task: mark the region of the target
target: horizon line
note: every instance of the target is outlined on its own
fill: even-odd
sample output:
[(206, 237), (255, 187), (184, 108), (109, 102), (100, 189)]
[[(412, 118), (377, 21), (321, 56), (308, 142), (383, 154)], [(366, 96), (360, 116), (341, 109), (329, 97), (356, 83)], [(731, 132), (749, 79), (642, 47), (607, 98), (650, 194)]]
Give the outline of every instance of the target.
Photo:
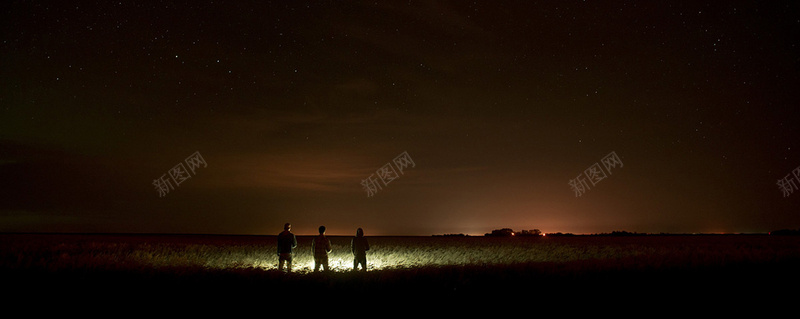
[[(762, 232), (669, 232), (647, 233), (620, 231), (589, 233), (551, 232), (542, 232), (543, 235), (533, 235), (505, 236), (508, 237), (535, 237), (560, 236), (607, 236), (611, 235), (626, 236), (646, 236), (669, 235), (769, 235), (774, 232), (792, 230), (794, 229), (779, 229), (777, 230)], [(277, 234), (257, 234), (235, 233), (190, 233), (140, 232), (50, 232), (22, 231), (0, 231), (2, 235), (8, 234), (57, 235), (129, 235), (152, 236), (277, 236)], [(473, 234), (455, 233), (430, 234), (426, 235), (395, 234), (385, 235), (371, 235), (366, 237), (476, 237), (504, 237), (502, 236), (492, 236), (490, 231), (486, 233), (477, 235)], [(326, 236), (333, 237), (352, 237), (352, 234), (345, 235), (331, 234), (326, 234)], [(297, 236), (316, 236), (319, 234), (294, 234)]]

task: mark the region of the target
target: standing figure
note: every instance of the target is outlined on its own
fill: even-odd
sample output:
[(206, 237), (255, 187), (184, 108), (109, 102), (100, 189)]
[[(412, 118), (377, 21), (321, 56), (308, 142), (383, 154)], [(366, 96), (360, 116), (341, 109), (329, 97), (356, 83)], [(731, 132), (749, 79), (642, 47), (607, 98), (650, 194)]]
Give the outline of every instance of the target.
[(279, 260), (278, 270), (283, 272), (284, 262), (287, 266), (287, 271), (291, 273), (292, 263), (292, 257), (293, 249), (297, 247), (297, 243), (296, 236), (290, 232), (291, 226), (290, 222), (284, 225), (284, 231), (279, 234), (277, 240), (277, 252)]
[(312, 242), (312, 252), (314, 256), (314, 260), (315, 264), (314, 272), (318, 272), (320, 265), (324, 268), (322, 269), (327, 272), (329, 268), (328, 265), (328, 254), (332, 250), (330, 241), (325, 235), (326, 226), (319, 226), (319, 234)]
[(370, 250), (369, 249), (369, 245), (367, 240), (364, 236), (362, 228), (358, 228), (357, 231), (356, 236), (352, 238), (351, 243), (351, 250), (354, 256), (353, 270), (357, 270), (360, 263), (363, 271), (367, 271), (366, 251)]

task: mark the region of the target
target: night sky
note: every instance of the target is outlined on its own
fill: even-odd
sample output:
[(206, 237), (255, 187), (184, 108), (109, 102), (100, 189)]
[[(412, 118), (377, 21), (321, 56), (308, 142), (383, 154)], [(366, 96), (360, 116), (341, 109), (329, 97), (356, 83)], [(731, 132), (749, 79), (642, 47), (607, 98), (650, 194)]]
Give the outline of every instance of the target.
[[(497, 228), (538, 229), (544, 232), (597, 233), (618, 230), (653, 233), (754, 232), (800, 228), (800, 189), (781, 190), (778, 181), (785, 178), (800, 187), (792, 171), (800, 167), (800, 3), (788, 1), (508, 1), (3, 1), (0, 27), (0, 232), (43, 232), (277, 234), (288, 221), (297, 235), (314, 235), (319, 225), (327, 226), (329, 235), (352, 235), (361, 226), (367, 235), (483, 234)], [(395, 179), (387, 184), (378, 179), (382, 168), (393, 169)], [(593, 184), (587, 176), (596, 167), (606, 176)], [(362, 183), (371, 180), (379, 184), (371, 194)], [(158, 191), (156, 180), (170, 183), (165, 192)], [(584, 189), (572, 188), (573, 181), (583, 181)], [(620, 161), (604, 162), (611, 153)], [(394, 163), (402, 153), (409, 161)], [(184, 174), (172, 180), (170, 172)]]

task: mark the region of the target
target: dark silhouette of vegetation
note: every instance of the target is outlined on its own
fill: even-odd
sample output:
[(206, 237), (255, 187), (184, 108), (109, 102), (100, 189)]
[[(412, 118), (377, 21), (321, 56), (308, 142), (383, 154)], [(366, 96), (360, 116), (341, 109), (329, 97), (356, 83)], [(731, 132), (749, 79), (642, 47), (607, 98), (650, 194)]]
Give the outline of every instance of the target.
[(597, 235), (604, 236), (645, 236), (649, 234), (644, 233), (631, 232), (625, 231), (613, 231), (610, 233), (605, 233), (599, 234)]
[(547, 233), (546, 236), (550, 237), (567, 236), (576, 236), (576, 235), (572, 233), (567, 233), (557, 232), (555, 233)]
[[(515, 231), (511, 228), (496, 229), (489, 233), (483, 235), (487, 237), (506, 237), (537, 236), (559, 237), (560, 236), (599, 236), (603, 237), (626, 236), (714, 236), (737, 235), (800, 235), (800, 229), (785, 229), (773, 231), (766, 233), (666, 233), (662, 232), (658, 233), (644, 233), (621, 230), (617, 230), (610, 232), (586, 234), (580, 234), (556, 232), (552, 233), (543, 233), (538, 229)], [(448, 234), (444, 236), (462, 236), (462, 234)]]
[(532, 230), (522, 230), (518, 233), (514, 234), (517, 236), (541, 236), (542, 234), (540, 230), (538, 229), (534, 229)]
[(503, 228), (494, 230), (490, 233), (486, 233), (485, 236), (503, 237), (518, 236), (542, 236), (542, 232), (538, 229), (528, 230), (522, 230), (519, 232), (512, 231), (514, 230), (510, 228)]
[(796, 230), (790, 229), (782, 229), (780, 230), (772, 231), (768, 234), (771, 235), (789, 235), (793, 236), (800, 235), (800, 229)]
[(493, 229), (491, 233), (486, 233), (485, 236), (506, 237), (508, 237), (513, 236), (514, 232), (511, 228), (501, 228), (503, 229), (498, 229), (494, 230)]

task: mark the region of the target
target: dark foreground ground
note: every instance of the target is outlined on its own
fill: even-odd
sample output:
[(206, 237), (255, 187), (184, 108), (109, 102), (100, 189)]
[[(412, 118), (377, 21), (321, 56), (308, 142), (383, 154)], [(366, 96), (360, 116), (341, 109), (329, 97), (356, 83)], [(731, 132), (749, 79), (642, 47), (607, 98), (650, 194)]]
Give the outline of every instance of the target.
[(156, 272), (94, 271), (15, 271), (2, 273), (3, 288), (19, 296), (39, 301), (72, 304), (90, 301), (99, 303), (100, 307), (111, 304), (153, 302), (174, 306), (181, 304), (201, 305), (210, 302), (216, 305), (262, 302), (303, 305), (317, 297), (332, 303), (361, 302), (365, 303), (410, 302), (409, 306), (427, 303), (440, 305), (450, 302), (477, 302), (476, 306), (488, 306), (499, 301), (526, 300), (540, 304), (550, 302), (561, 304), (583, 303), (655, 305), (677, 307), (692, 305), (731, 307), (767, 307), (771, 309), (797, 304), (800, 262), (784, 261), (776, 264), (739, 264), (722, 267), (692, 267), (669, 269), (607, 269), (588, 271), (581, 265), (559, 264), (534, 264), (484, 267), (474, 266), (452, 266), (370, 271), (365, 273), (343, 272), (308, 274), (290, 274), (252, 269), (227, 270), (161, 270)]
[[(131, 311), (163, 311), (167, 309), (187, 316), (208, 308), (221, 308), (235, 312), (248, 310), (313, 312), (317, 309), (328, 309), (333, 313), (348, 313), (372, 305), (384, 305), (380, 314), (415, 313), (425, 304), (441, 308), (452, 307), (458, 313), (469, 314), (472, 309), (492, 310), (517, 309), (535, 311), (556, 309), (566, 313), (591, 311), (628, 313), (635, 307), (639, 314), (657, 314), (686, 311), (692, 313), (701, 310), (716, 314), (755, 311), (761, 315), (779, 315), (779, 310), (792, 309), (799, 298), (800, 268), (800, 239), (780, 240), (780, 246), (772, 244), (773, 240), (761, 238), (755, 248), (743, 248), (741, 241), (734, 245), (714, 246), (737, 252), (720, 254), (720, 258), (707, 258), (685, 251), (673, 253), (664, 246), (653, 255), (588, 260), (482, 265), (428, 266), (360, 272), (342, 271), (327, 273), (290, 273), (254, 268), (211, 269), (202, 267), (147, 267), (115, 268), (107, 266), (47, 267), (52, 263), (36, 261), (38, 257), (20, 252), (4, 253), (0, 276), (6, 305), (25, 308), (27, 312), (62, 310), (66, 313), (107, 313), (117, 315)], [(19, 262), (23, 259), (38, 266), (22, 267)], [(48, 251), (40, 258), (53, 258)], [(715, 248), (703, 250), (707, 256)]]

